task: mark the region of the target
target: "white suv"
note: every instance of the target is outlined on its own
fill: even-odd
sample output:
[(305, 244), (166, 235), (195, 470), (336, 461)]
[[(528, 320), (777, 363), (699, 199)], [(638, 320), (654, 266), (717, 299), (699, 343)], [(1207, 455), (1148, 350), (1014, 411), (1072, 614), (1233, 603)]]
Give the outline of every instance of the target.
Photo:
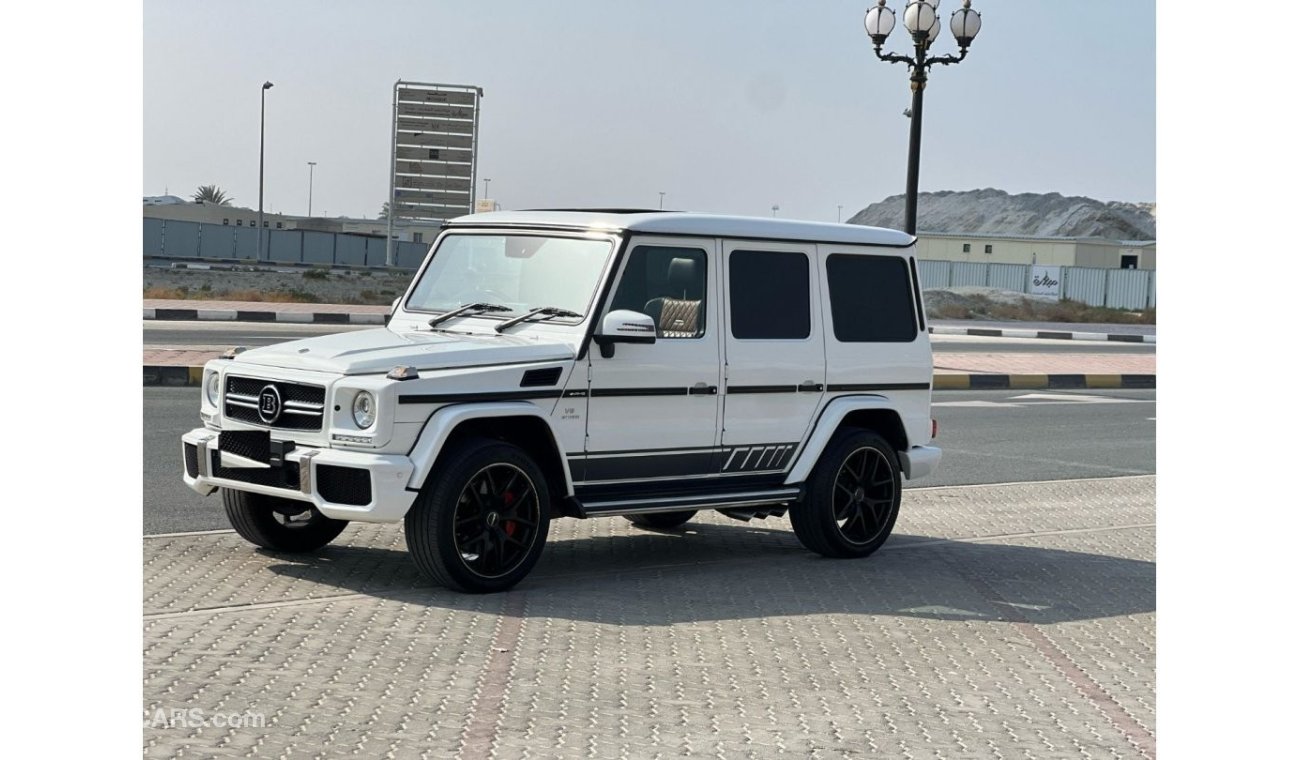
[(939, 462), (930, 413), (932, 360), (910, 234), (878, 228), (698, 214), (630, 211), (487, 212), (448, 222), (386, 327), (227, 353), (204, 367), (201, 426), (182, 436), (186, 484), (202, 494), (219, 489), (232, 526), (247, 541), (278, 552), (310, 551), (330, 543), (350, 521), (405, 522), (407, 543), (418, 568), (438, 583), (473, 593), (505, 590), (521, 580), (538, 561), (552, 517), (624, 516), (639, 526), (669, 530), (706, 508), (743, 520), (788, 512), (803, 545), (828, 557), (863, 557), (884, 544), (899, 512), (902, 478), (922, 478)]

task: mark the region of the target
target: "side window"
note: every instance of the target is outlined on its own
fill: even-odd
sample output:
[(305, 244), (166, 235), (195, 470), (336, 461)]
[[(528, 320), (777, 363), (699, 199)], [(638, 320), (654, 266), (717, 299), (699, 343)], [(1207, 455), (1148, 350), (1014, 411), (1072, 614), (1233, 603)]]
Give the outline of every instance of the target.
[(834, 335), (839, 342), (912, 342), (918, 333), (912, 293), (913, 286), (907, 261), (899, 257), (864, 255), (832, 254), (825, 260)]
[(810, 278), (807, 255), (794, 252), (750, 251), (736, 250), (729, 255), (729, 294), (731, 335), (737, 339), (807, 339), (811, 334)]
[(703, 249), (665, 246), (637, 246), (630, 253), (619, 284), (611, 302), (611, 309), (624, 309), (648, 314), (656, 321), (658, 338), (697, 338), (704, 335), (706, 326), (707, 256)]

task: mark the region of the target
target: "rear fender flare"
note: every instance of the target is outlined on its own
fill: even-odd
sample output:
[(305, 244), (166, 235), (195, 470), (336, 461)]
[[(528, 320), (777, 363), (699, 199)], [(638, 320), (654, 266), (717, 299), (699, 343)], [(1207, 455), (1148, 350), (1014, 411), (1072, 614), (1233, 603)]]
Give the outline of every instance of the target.
[(806, 443), (794, 463), (785, 481), (787, 485), (799, 484), (807, 480), (825, 448), (846, 417), (852, 412), (866, 409), (898, 412), (887, 397), (876, 395), (839, 396), (830, 401), (822, 411)]

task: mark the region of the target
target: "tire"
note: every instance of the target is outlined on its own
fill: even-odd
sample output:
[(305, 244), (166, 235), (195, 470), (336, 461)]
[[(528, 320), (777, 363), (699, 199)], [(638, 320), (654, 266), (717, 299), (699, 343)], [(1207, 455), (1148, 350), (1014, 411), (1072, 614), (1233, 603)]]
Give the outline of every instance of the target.
[(270, 550), (289, 553), (311, 552), (328, 544), (342, 532), (347, 525), (347, 521), (337, 520), (326, 517), (308, 502), (222, 488), (221, 492), (223, 505), (229, 521), (239, 535), (254, 545)]
[(467, 593), (494, 593), (512, 588), (530, 572), (542, 553), (549, 526), (550, 501), (548, 484), (542, 471), (527, 453), (515, 445), (494, 440), (478, 439), (462, 443), (449, 451), (429, 477), (405, 519), (406, 540), (413, 560), (422, 574), (434, 582)]
[(804, 499), (790, 511), (791, 522), (797, 537), (807, 549), (827, 557), (838, 558), (866, 557), (876, 551), (888, 539), (897, 518), (901, 501), (901, 476), (897, 455), (892, 446), (875, 432), (857, 429), (845, 429), (832, 438), (806, 483)]
[(696, 509), (679, 511), (643, 514), (639, 515), (629, 515), (624, 517), (636, 526), (649, 529), (664, 530), (676, 528), (687, 522), (697, 513)]

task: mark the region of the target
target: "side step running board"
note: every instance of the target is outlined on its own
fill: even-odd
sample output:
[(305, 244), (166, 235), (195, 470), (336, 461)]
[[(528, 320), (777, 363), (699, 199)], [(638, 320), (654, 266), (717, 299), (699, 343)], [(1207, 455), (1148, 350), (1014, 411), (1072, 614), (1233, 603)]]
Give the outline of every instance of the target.
[(731, 493), (718, 493), (668, 497), (649, 497), (642, 499), (628, 499), (612, 501), (578, 502), (580, 517), (591, 517), (642, 514), (697, 509), (730, 509), (787, 503), (799, 499), (802, 490), (796, 486), (777, 489)]

